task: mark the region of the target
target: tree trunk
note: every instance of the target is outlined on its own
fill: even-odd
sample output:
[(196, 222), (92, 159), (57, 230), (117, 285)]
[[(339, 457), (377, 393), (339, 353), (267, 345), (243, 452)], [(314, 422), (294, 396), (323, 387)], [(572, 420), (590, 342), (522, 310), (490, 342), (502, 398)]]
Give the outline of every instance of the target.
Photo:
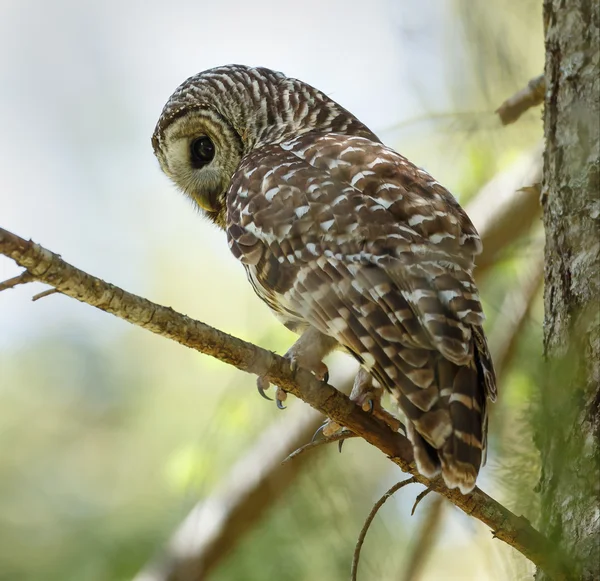
[[(597, 0), (544, 0), (544, 19), (546, 30), (546, 77), (544, 174), (543, 178), (544, 222), (546, 234), (545, 311), (544, 347), (548, 363), (547, 380), (542, 388), (537, 440), (543, 466), (540, 484), (542, 514), (541, 531), (557, 542), (573, 562), (572, 578), (585, 580), (600, 579), (600, 516), (599, 501), (600, 479), (600, 363), (599, 267), (600, 263), (599, 220), (600, 210), (600, 54), (599, 50), (600, 4)], [(539, 570), (536, 579), (548, 581), (549, 577)]]

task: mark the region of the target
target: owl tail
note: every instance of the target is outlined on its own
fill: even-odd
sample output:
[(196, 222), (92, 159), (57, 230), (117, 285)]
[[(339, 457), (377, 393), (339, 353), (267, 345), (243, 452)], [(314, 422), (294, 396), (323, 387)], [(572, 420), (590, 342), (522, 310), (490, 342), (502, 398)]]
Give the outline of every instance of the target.
[(480, 468), (485, 461), (486, 447), (487, 421), (486, 397), (491, 391), (486, 382), (493, 380), (493, 370), (487, 349), (482, 354), (478, 349), (475, 340), (472, 360), (467, 365), (459, 366), (445, 359), (439, 354), (435, 355), (436, 382), (439, 390), (439, 398), (434, 406), (428, 411), (419, 410), (412, 406), (407, 407), (405, 398), (401, 396), (399, 402), (408, 419), (407, 434), (413, 445), (415, 458), (419, 472), (431, 479), (441, 472), (446, 485), (450, 488), (459, 488), (463, 494), (470, 492), (475, 486), (477, 476)]

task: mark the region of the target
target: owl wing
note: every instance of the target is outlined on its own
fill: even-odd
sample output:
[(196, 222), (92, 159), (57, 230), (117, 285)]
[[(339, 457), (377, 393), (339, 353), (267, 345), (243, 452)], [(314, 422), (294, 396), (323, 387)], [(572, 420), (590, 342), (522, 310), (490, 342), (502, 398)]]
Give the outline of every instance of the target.
[(471, 489), (485, 453), (486, 397), (495, 398), (495, 377), (482, 329), (483, 314), (472, 275), (474, 256), (482, 250), (479, 235), (452, 195), (422, 170), (382, 144), (355, 136), (309, 133), (290, 141), (260, 148), (244, 158), (232, 181), (228, 195), (227, 241), (234, 255), (244, 264), (256, 293), (292, 328), (310, 325), (344, 345), (396, 398), (408, 421), (408, 432), (421, 473), (432, 476), (441, 468), (448, 485)]

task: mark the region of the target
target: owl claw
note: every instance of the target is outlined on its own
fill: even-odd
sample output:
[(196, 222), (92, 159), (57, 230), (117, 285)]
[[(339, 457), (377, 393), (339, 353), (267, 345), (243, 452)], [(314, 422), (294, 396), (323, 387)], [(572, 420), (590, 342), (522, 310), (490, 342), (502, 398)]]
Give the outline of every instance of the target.
[(290, 371), (294, 374), (295, 374), (299, 366), (298, 361), (298, 359), (294, 356), (289, 358), (289, 363)]
[(304, 361), (295, 355), (286, 354), (285, 356), (289, 361), (289, 367), (292, 374), (296, 373), (298, 369), (302, 367), (312, 372), (316, 378), (327, 384), (329, 380), (329, 372), (327, 367), (324, 363), (320, 361), (315, 364), (308, 361)]
[(380, 398), (379, 394), (368, 391), (363, 393), (353, 401), (360, 406), (362, 410), (386, 423), (393, 431), (397, 431), (402, 426), (401, 422), (381, 406)]
[(329, 420), (325, 422), (316, 430), (311, 439), (311, 443), (314, 443), (318, 438), (318, 437), (323, 435), (323, 431), (324, 429), (328, 424)]
[[(303, 368), (308, 371), (312, 372), (316, 378), (327, 383), (329, 379), (328, 367), (322, 362), (322, 358), (326, 355), (337, 345), (337, 341), (330, 337), (324, 335), (313, 328), (308, 328), (284, 355), (284, 358), (288, 364), (291, 375), (295, 376), (299, 368)], [(273, 401), (265, 392), (271, 384), (264, 378), (260, 376), (257, 380), (257, 387), (260, 395), (265, 399)], [(278, 388), (275, 396), (276, 404), (279, 409), (286, 409), (282, 402), (286, 400), (288, 394), (283, 390)]]
[(276, 402), (278, 409), (283, 410), (287, 408), (283, 404), (283, 400), (284, 402), (287, 398), (287, 392), (280, 388), (277, 388), (276, 395)]
[[(270, 382), (263, 377), (258, 377), (256, 383), (259, 394), (266, 400), (273, 401), (264, 391), (270, 387)], [(283, 401), (287, 400), (287, 392), (278, 387), (276, 392), (275, 397), (276, 404), (279, 409), (286, 409), (286, 406), (283, 405)]]
[(258, 391), (261, 396), (262, 397), (267, 400), (269, 401), (273, 401), (273, 399), (268, 396), (264, 391), (264, 390), (259, 387), (258, 386)]
[(273, 401), (274, 400), (267, 395), (266, 396), (265, 390), (269, 388), (270, 385), (269, 382), (262, 377), (258, 377), (257, 380), (256, 385), (257, 383), (257, 389), (260, 395), (265, 399), (269, 401)]
[[(328, 419), (316, 430), (311, 439), (311, 444), (316, 442), (321, 435), (326, 441), (330, 437), (341, 433), (345, 430), (331, 419)], [(338, 443), (338, 449), (341, 454), (344, 439), (340, 439)]]

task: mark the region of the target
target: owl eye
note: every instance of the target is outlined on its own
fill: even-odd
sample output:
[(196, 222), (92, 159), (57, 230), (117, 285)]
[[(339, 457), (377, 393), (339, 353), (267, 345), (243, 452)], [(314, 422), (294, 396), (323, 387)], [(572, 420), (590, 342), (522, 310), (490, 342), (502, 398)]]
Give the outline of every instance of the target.
[(211, 162), (215, 155), (215, 146), (211, 139), (207, 136), (200, 136), (192, 141), (190, 145), (190, 150), (192, 165), (197, 168), (201, 168)]

